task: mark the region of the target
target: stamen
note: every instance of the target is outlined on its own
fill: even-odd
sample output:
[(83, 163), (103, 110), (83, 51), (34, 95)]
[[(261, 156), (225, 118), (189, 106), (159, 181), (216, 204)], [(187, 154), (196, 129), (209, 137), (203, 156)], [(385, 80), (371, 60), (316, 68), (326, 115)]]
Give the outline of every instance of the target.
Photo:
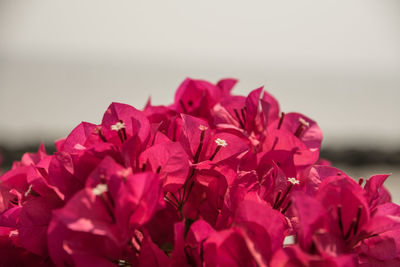
[(200, 125), (199, 128), (200, 131), (204, 131), (208, 129), (208, 127), (203, 125)]
[(111, 130), (117, 131), (121, 131), (120, 130), (125, 128), (125, 125), (121, 120), (119, 121), (115, 124), (111, 126)]
[(196, 151), (196, 153), (194, 157), (194, 163), (198, 163), (199, 157), (203, 146), (205, 134), (205, 131), (209, 128), (203, 125), (201, 125), (200, 124), (199, 129), (201, 132), (200, 136), (200, 140), (199, 145)]
[(364, 181), (364, 180), (361, 176), (361, 179), (360, 177), (358, 182), (361, 187), (362, 185)]
[(241, 119), (237, 110), (238, 109), (234, 109), (235, 114), (238, 121), (242, 129), (246, 128), (245, 127), (244, 124)]
[[(121, 120), (115, 124), (111, 126), (111, 130), (117, 131), (118, 133), (118, 135), (121, 141), (122, 144), (124, 140), (126, 140), (126, 136), (125, 125)], [(125, 139), (124, 138), (125, 136)]]
[(356, 221), (354, 228), (353, 234), (355, 235), (358, 229), (360, 219), (361, 217), (362, 207), (361, 204), (358, 208), (357, 214)]
[(102, 195), (103, 193), (108, 191), (108, 188), (106, 184), (101, 184), (101, 183), (96, 186), (96, 187), (92, 189), (92, 192), (93, 194), (99, 196), (97, 195)]
[[(116, 221), (115, 218), (113, 211), (113, 207), (114, 203), (112, 197), (111, 199), (111, 195), (108, 190), (108, 186), (106, 185), (107, 184), (99, 183), (96, 187), (92, 189), (92, 193), (95, 195), (100, 197), (103, 202), (108, 214), (114, 223)], [(106, 193), (108, 194), (103, 194)]]
[(176, 205), (172, 200), (167, 197), (167, 195), (165, 195), (164, 198), (165, 201), (170, 204), (177, 209), (178, 209), (177, 203)]
[(243, 124), (247, 123), (246, 122), (246, 114), (245, 113), (246, 109), (242, 108), (241, 111), (242, 118), (243, 120)]
[(307, 127), (309, 127), (310, 123), (309, 125), (309, 122), (308, 122), (302, 118), (300, 116), (299, 121), (302, 125), (303, 125)]
[(144, 237), (143, 233), (139, 230), (135, 229), (134, 232), (133, 238), (132, 240), (132, 244), (137, 251), (139, 252), (141, 248), (142, 242)]
[(343, 239), (344, 237), (344, 232), (342, 220), (342, 211), (341, 213), (342, 206), (340, 205), (337, 206), (337, 210), (338, 222), (339, 226)]
[[(283, 196), (277, 204), (276, 208), (278, 209), (283, 203), (291, 190), (294, 185), (295, 184), (290, 181), (291, 182), (287, 188), (287, 190), (286, 190), (284, 195)], [(297, 182), (299, 181), (295, 179)]]
[(146, 168), (146, 164), (145, 162), (142, 166), (142, 167), (141, 171), (144, 172)]
[(101, 126), (99, 126), (94, 129), (94, 133), (98, 135), (100, 139), (104, 142), (107, 142), (107, 140), (103, 134), (101, 128)]
[(291, 199), (286, 206), (281, 212), (282, 214), (286, 214), (285, 213), (288, 209), (290, 206), (292, 202)]
[(224, 140), (219, 138), (218, 137), (215, 141), (217, 145), (217, 146), (214, 152), (210, 158), (209, 160), (212, 161), (215, 157), (222, 147), (226, 147), (227, 146), (227, 142)]
[(288, 182), (292, 183), (293, 185), (300, 184), (300, 181), (295, 178), (288, 178)]
[(344, 235), (344, 240), (347, 240), (349, 238), (353, 228), (354, 227), (356, 223), (356, 219), (354, 218), (352, 221), (350, 226), (345, 236)]
[(219, 138), (218, 137), (215, 141), (217, 145), (217, 146), (226, 147), (227, 146), (227, 142), (224, 140)]
[(124, 137), (124, 140), (127, 140), (127, 137), (125, 125), (122, 120), (118, 121), (125, 126), (122, 128), (122, 132)]
[(282, 193), (282, 191), (278, 191), (278, 193), (275, 200), (273, 207), (273, 209), (277, 209), (277, 205), (279, 201), (281, 193)]
[(27, 191), (25, 192), (24, 196), (27, 197), (29, 197), (27, 196), (31, 193), (32, 189), (32, 185), (33, 184), (29, 185), (29, 187)]
[(283, 112), (281, 112), (281, 115), (279, 123), (277, 129), (280, 129), (282, 125), (285, 115), (285, 113)]
[(156, 171), (157, 174), (159, 174), (161, 170), (161, 166), (158, 166), (158, 167)]
[(302, 118), (299, 118), (300, 125), (298, 127), (294, 135), (299, 138), (303, 132), (308, 126), (309, 128), (309, 123)]

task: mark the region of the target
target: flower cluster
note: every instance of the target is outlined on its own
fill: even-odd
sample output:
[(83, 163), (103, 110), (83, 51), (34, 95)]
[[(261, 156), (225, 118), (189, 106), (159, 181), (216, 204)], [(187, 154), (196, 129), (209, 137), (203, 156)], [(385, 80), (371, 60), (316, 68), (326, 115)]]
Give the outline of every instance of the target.
[(186, 79), (177, 90), (173, 104), (169, 106), (153, 106), (149, 101), (143, 111), (122, 103), (112, 103), (105, 112), (101, 124), (82, 122), (64, 139), (55, 142), (57, 150), (53, 155), (47, 155), (42, 145), (37, 153), (27, 153), (11, 169), (0, 177), (0, 261), (7, 266), (25, 265), (36, 266), (310, 266), (400, 266), (400, 207), (393, 203), (383, 184), (388, 175), (376, 175), (366, 180), (356, 181), (324, 160), (318, 159), (323, 134), (316, 122), (301, 114), (281, 112), (277, 100), (261, 88), (254, 90), (247, 97), (230, 94), (237, 80), (225, 79), (215, 84), (200, 80)]

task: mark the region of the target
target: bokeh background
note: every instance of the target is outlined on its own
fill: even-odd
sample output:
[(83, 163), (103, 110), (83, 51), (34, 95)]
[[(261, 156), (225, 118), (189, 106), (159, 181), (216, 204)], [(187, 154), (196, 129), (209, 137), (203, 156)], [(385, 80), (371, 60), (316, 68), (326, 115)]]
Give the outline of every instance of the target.
[(174, 0), (164, 1), (34, 0), (0, 0), (0, 147), (3, 152), (3, 168), (8, 168), (12, 161), (20, 156), (21, 151), (36, 149), (43, 141), (51, 151), (53, 140), (65, 136), (81, 121), (98, 123), (110, 102), (118, 101), (142, 108), (150, 95), (154, 104), (168, 104), (172, 102), (174, 91), (185, 77), (206, 79), (215, 82), (222, 77), (234, 77), (240, 80), (234, 93), (245, 94), (262, 85), (280, 101), (283, 110), (301, 112), (317, 121), (324, 132), (323, 155), (354, 177), (368, 177), (376, 172), (393, 173), (387, 184), (396, 202), (400, 203), (400, 3), (396, 0), (252, 1), (202, 1)]

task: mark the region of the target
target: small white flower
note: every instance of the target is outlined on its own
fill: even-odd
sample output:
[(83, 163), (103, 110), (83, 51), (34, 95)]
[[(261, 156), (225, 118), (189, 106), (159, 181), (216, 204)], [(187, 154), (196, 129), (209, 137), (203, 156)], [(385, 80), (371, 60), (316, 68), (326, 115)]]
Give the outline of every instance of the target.
[(305, 126), (309, 127), (309, 122), (308, 122), (302, 118), (300, 116), (299, 121), (300, 123)]
[(208, 127), (203, 125), (200, 125), (199, 128), (199, 130), (204, 131), (208, 129)]
[(219, 138), (218, 137), (215, 141), (218, 146), (226, 147), (227, 146), (227, 142), (224, 140)]
[(117, 122), (117, 123), (111, 126), (111, 130), (119, 131), (120, 130), (124, 128), (125, 128), (125, 124), (122, 122)]
[(93, 187), (92, 191), (94, 195), (99, 195), (103, 194), (103, 193), (108, 191), (108, 188), (106, 184), (98, 184), (94, 189)]
[(288, 178), (288, 182), (292, 183), (293, 185), (300, 184), (300, 181), (295, 178)]

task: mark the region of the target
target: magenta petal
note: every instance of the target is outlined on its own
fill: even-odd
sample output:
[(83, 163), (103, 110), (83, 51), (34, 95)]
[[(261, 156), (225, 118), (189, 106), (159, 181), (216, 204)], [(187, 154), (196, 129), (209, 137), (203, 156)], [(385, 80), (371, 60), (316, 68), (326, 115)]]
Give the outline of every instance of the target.
[(184, 183), (187, 177), (189, 169), (189, 160), (187, 155), (180, 144), (175, 142), (165, 142), (151, 147), (142, 153), (139, 160), (141, 166), (145, 165), (145, 170), (151, 170), (158, 173), (163, 181), (164, 189), (167, 191), (174, 191), (181, 187)]
[(273, 253), (282, 246), (285, 235), (285, 231), (287, 227), (287, 223), (284, 216), (265, 202), (260, 201), (258, 202), (250, 200), (245, 200), (239, 205), (234, 218), (234, 224), (242, 228), (245, 235), (245, 240), (249, 238), (251, 243), (250, 252), (254, 255), (258, 255), (263, 258), (264, 265), (268, 263)]
[(150, 132), (150, 125), (148, 120), (144, 113), (129, 105), (120, 103), (112, 103), (107, 109), (103, 117), (102, 122), (102, 126), (105, 132), (116, 135), (116, 132), (112, 133), (111, 126), (116, 124), (117, 122), (121, 121), (124, 123), (127, 135), (128, 138), (135, 135), (138, 135), (142, 143), (147, 142)]
[(204, 261), (206, 266), (219, 266), (223, 267), (238, 266), (256, 266), (256, 262), (254, 260), (247, 247), (247, 245), (241, 233), (240, 229), (236, 228), (232, 228), (230, 229), (213, 233), (209, 237), (203, 244), (203, 255)]
[(260, 96), (262, 92), (263, 88), (264, 87), (259, 87), (261, 88), (256, 89), (249, 93), (248, 98), (247, 96), (245, 104), (246, 106), (246, 119), (245, 117), (246, 123), (246, 129), (253, 130), (256, 118), (259, 112), (260, 100)]
[(65, 140), (61, 149), (65, 152), (71, 153), (78, 152), (82, 150), (82, 148), (88, 147), (96, 142), (101, 142), (100, 138), (96, 135), (94, 135), (94, 130), (98, 127), (95, 125), (90, 123), (84, 122), (82, 122), (82, 123), (75, 127)]
[(307, 251), (310, 249), (314, 232), (326, 228), (326, 223), (327, 217), (326, 211), (319, 201), (301, 192), (294, 192), (293, 195), (293, 204), (295, 211), (297, 217), (299, 222), (298, 236), (299, 240), (298, 241), (301, 247)]
[(238, 81), (237, 79), (225, 78), (227, 79), (221, 79), (221, 80), (217, 82), (217, 86), (221, 89), (223, 95), (229, 95), (232, 89)]
[(161, 184), (158, 175), (148, 172), (133, 175), (129, 175), (126, 179), (125, 183), (122, 184), (119, 190), (117, 198), (114, 200), (115, 204), (115, 217), (120, 231), (130, 231), (137, 227), (147, 222), (154, 214), (159, 206), (161, 195)]
[(21, 242), (24, 247), (28, 250), (38, 255), (45, 256), (47, 255), (47, 228), (51, 218), (51, 213), (53, 209), (61, 207), (63, 203), (56, 197), (30, 197), (24, 204), (22, 208), (20, 213), (18, 226), (19, 236)]
[(367, 197), (369, 202), (369, 204), (373, 209), (377, 205), (385, 202), (383, 201), (382, 200), (382, 193), (383, 185), (384, 181), (388, 178), (390, 174), (386, 174), (384, 175), (375, 175), (370, 177), (367, 181), (364, 187), (367, 193)]
[(168, 266), (170, 261), (166, 254), (157, 246), (152, 242), (151, 238), (147, 235), (145, 235), (144, 239), (141, 246), (140, 253), (138, 261), (139, 261), (139, 267), (157, 267)]
[[(203, 160), (208, 160), (212, 158), (212, 162), (218, 162), (229, 158), (234, 157), (245, 151), (249, 149), (248, 145), (244, 140), (240, 138), (235, 135), (226, 133), (217, 133), (210, 138)], [(225, 142), (227, 146), (222, 146), (217, 142), (221, 140)], [(216, 150), (218, 145), (220, 146), (219, 150), (213, 159), (212, 157)]]
[(367, 255), (379, 260), (391, 260), (400, 257), (400, 228), (396, 228), (398, 229), (391, 230), (373, 237), (364, 240), (361, 244), (361, 248), (363, 252)]
[(181, 136), (180, 141), (187, 154), (192, 158), (194, 158), (198, 149), (200, 142), (202, 131), (201, 129), (205, 130), (204, 135), (204, 142), (205, 144), (208, 140), (210, 132), (209, 126), (207, 122), (201, 119), (187, 115), (181, 114), (182, 120), (182, 132)]

